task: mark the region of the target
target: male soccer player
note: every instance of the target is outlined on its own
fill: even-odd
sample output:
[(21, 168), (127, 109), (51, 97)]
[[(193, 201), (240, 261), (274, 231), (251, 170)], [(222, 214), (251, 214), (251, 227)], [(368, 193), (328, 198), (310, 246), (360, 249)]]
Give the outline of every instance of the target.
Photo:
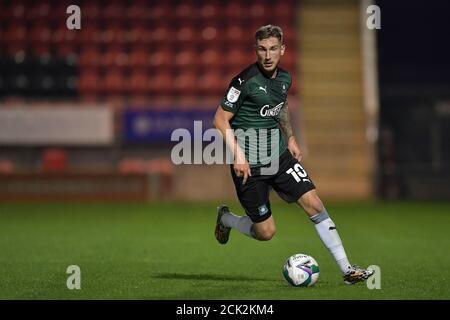
[[(224, 205), (218, 207), (215, 236), (219, 243), (224, 244), (228, 242), (230, 230), (233, 228), (250, 237), (259, 240), (270, 240), (275, 232), (275, 225), (271, 210), (269, 199), (270, 189), (274, 189), (282, 199), (289, 203), (295, 202), (303, 208), (313, 223), (320, 238), (333, 256), (342, 272), (345, 283), (350, 284), (365, 280), (373, 274), (373, 270), (366, 270), (349, 263), (338, 232), (317, 194), (313, 183), (300, 163), (302, 155), (292, 131), (287, 103), (287, 94), (291, 84), (291, 75), (277, 66), (285, 51), (282, 29), (276, 26), (268, 25), (258, 29), (255, 35), (255, 49), (257, 61), (244, 70), (231, 81), (228, 91), (217, 110), (214, 119), (214, 125), (220, 132), (226, 144), (233, 154), (233, 163), (231, 171), (237, 195), (246, 215), (238, 216), (229, 211), (228, 207)], [(265, 173), (272, 168), (271, 174)]]

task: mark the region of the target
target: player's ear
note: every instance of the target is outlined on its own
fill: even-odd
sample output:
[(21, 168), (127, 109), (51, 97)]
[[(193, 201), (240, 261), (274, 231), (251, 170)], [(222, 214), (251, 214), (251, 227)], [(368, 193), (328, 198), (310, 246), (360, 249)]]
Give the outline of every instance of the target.
[(284, 55), (285, 49), (285, 44), (282, 44), (281, 47), (281, 55)]

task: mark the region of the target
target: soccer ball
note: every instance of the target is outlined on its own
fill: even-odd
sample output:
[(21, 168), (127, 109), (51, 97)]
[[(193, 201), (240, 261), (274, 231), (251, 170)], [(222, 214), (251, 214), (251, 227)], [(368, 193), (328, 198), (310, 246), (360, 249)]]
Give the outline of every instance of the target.
[(319, 266), (315, 259), (309, 255), (303, 254), (295, 254), (288, 258), (284, 265), (283, 269), (283, 273), (284, 277), (289, 284), (293, 286), (300, 287), (306, 287), (314, 285), (317, 281), (319, 277)]

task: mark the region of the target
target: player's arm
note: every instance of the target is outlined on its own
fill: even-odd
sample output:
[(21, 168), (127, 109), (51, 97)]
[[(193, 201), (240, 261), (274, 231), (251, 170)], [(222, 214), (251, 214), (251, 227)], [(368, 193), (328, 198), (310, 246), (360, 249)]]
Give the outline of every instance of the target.
[(279, 117), (279, 124), (280, 128), (285, 136), (288, 143), (288, 148), (291, 153), (298, 161), (302, 161), (302, 154), (300, 149), (295, 138), (292, 127), (290, 115), (287, 100), (285, 105), (280, 112)]
[(245, 158), (245, 154), (239, 146), (237, 142), (234, 134), (229, 122), (234, 115), (230, 112), (225, 110), (219, 105), (214, 118), (214, 125), (218, 130), (223, 137), (224, 141), (231, 151), (233, 156), (234, 162), (233, 168), (237, 176), (244, 176), (243, 183), (244, 185), (250, 175), (251, 177), (251, 172), (249, 164)]

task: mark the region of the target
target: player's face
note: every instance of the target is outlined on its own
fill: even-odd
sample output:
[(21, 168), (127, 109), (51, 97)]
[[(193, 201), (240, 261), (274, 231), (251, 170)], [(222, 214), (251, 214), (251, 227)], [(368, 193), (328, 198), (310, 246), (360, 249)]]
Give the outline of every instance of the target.
[(266, 39), (258, 40), (256, 44), (255, 49), (257, 57), (257, 61), (260, 67), (265, 71), (270, 74), (276, 69), (279, 63), (281, 56), (284, 55), (285, 46), (281, 43), (279, 39), (275, 37), (271, 37)]

